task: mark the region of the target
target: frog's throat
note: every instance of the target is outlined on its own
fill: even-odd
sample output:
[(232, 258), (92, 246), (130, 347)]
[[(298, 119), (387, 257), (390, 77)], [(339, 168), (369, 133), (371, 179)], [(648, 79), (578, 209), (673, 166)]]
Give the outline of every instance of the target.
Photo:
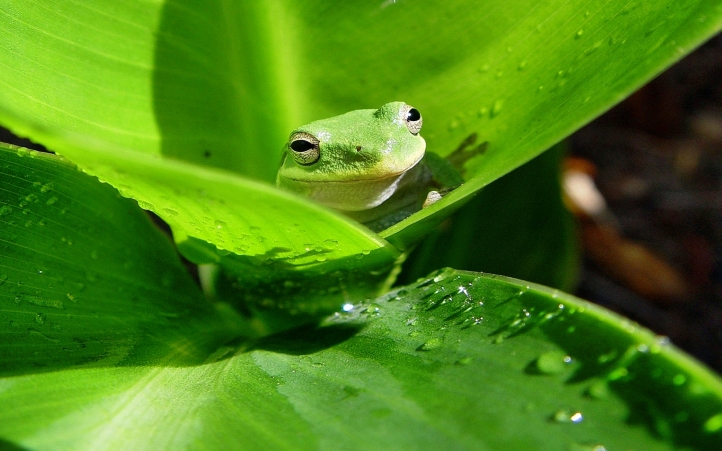
[(307, 196), (317, 202), (334, 209), (349, 211), (362, 211), (376, 207), (388, 199), (398, 190), (415, 183), (419, 178), (422, 172), (422, 165), (420, 160), (407, 170), (375, 179), (335, 181), (307, 181), (284, 178), (279, 178), (279, 185)]

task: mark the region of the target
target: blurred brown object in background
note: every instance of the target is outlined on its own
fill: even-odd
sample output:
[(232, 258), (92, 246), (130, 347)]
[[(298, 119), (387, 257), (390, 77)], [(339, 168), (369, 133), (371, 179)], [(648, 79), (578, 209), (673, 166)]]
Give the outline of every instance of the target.
[(590, 161), (580, 158), (568, 158), (565, 162), (563, 185), (566, 203), (578, 219), (580, 226), (580, 236), (585, 256), (590, 259), (608, 276), (646, 299), (667, 305), (683, 302), (689, 298), (689, 289), (684, 277), (661, 257), (643, 245), (623, 237), (619, 229), (618, 222), (607, 206), (606, 201), (595, 185), (593, 177), (596, 173), (596, 167)]

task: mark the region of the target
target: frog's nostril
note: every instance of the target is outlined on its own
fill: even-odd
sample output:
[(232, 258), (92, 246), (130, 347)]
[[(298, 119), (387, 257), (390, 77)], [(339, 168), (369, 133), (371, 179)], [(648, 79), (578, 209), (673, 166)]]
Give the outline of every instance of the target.
[(358, 152), (360, 152), (362, 150), (362, 146), (356, 146), (357, 153)]

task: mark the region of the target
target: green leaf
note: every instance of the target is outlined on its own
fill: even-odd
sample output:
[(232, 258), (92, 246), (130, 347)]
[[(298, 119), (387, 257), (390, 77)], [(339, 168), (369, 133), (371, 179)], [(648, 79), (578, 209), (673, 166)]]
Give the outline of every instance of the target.
[[(555, 291), (503, 277), (448, 271), (368, 303), (354, 305), (349, 312), (330, 317), (317, 327), (307, 327), (255, 341), (237, 341), (217, 348), (201, 363), (175, 359), (144, 364), (67, 369), (0, 380), (0, 435), (4, 440), (35, 449), (177, 449), (201, 447), (208, 449), (502, 449), (506, 450), (609, 449), (717, 449), (722, 443), (722, 382), (662, 339), (609, 312)], [(198, 328), (188, 339), (198, 339), (204, 333)]]
[(437, 269), (444, 267), (501, 274), (569, 291), (575, 288), (579, 258), (574, 219), (563, 203), (560, 183), (562, 159), (565, 153), (565, 145), (558, 145), (484, 188), (446, 223), (427, 238), (411, 253), (399, 278), (401, 284), (409, 283)]
[(85, 366), (134, 365), (160, 361), (193, 362), (203, 357), (231, 334), (222, 317), (202, 298), (202, 294), (179, 261), (170, 241), (157, 230), (133, 201), (121, 198), (115, 190), (80, 172), (62, 158), (4, 146), (0, 147), (0, 313), (0, 374), (33, 373)]
[[(142, 182), (162, 164), (133, 156), (138, 165), (125, 166), (117, 152), (168, 156), (203, 165), (220, 167), (267, 182), (272, 181), (286, 132), (302, 122), (398, 99), (416, 105), (426, 117), (424, 133), (431, 151), (446, 155), (472, 141), (466, 184), (441, 201), (381, 234), (401, 250), (409, 246), (481, 187), (526, 162), (610, 106), (721, 28), (722, 4), (698, 0), (650, 2), (596, 0), (586, 4), (490, 1), (345, 3), (331, 7), (322, 2), (266, 2), (256, 5), (222, 1), (200, 4), (187, 0), (159, 4), (120, 5), (107, 1), (88, 6), (65, 2), (50, 7), (27, 2), (0, 9), (1, 64), (4, 69), (0, 99), (0, 120), (19, 133), (32, 136), (87, 169), (110, 166), (126, 173), (123, 180), (111, 171), (97, 174), (154, 207), (155, 212), (187, 233), (228, 250), (222, 239), (194, 229), (208, 230), (221, 217), (175, 218), (165, 210), (199, 209), (197, 196), (165, 196)], [(280, 216), (256, 203), (246, 206), (259, 212), (249, 226), (262, 228), (268, 239), (261, 252), (269, 252), (296, 218)], [(324, 239), (317, 235), (299, 234), (293, 239), (296, 251), (306, 243), (320, 245)], [(185, 177), (178, 165), (162, 163), (173, 181)], [(297, 200), (279, 195), (273, 203), (297, 209)], [(369, 232), (362, 228), (348, 234), (356, 242)], [(228, 178), (218, 189), (237, 184)], [(348, 232), (354, 225), (338, 222)], [(238, 236), (248, 232), (239, 223)]]

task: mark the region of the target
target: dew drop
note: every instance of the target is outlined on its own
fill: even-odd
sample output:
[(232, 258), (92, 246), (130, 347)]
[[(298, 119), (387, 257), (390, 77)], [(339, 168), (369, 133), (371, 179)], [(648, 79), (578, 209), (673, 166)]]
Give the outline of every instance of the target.
[(41, 186), (40, 191), (40, 192), (45, 193), (46, 193), (52, 190), (53, 188), (53, 183), (51, 182), (49, 182)]
[(46, 317), (47, 316), (43, 313), (38, 313), (35, 315), (35, 319), (36, 323), (41, 324), (41, 325), (45, 323)]
[(0, 216), (5, 216), (11, 214), (12, 210), (12, 208), (8, 205), (2, 205), (4, 206), (0, 207)]
[(611, 372), (607, 377), (610, 381), (618, 380), (627, 376), (628, 375), (628, 371), (627, 369), (622, 367), (623, 368), (618, 368)]
[(705, 432), (710, 433), (714, 433), (722, 430), (722, 413), (718, 413), (707, 420), (704, 424), (704, 428)]
[(16, 154), (20, 157), (32, 156), (31, 153), (31, 151), (25, 148), (19, 147), (17, 147), (16, 152)]
[(35, 296), (23, 295), (21, 300), (23, 300), (31, 304), (43, 307), (47, 307), (59, 309), (65, 309), (64, 305), (62, 301)]
[(155, 210), (155, 206), (151, 203), (139, 200), (137, 200), (138, 206), (143, 209), (146, 210)]
[(491, 110), (491, 116), (492, 118), (498, 116), (502, 110), (504, 101), (500, 99), (497, 99), (493, 104)]
[[(24, 201), (25, 201), (25, 205), (38, 202), (39, 199), (37, 195), (35, 194), (30, 194), (26, 196), (25, 195)], [(21, 202), (21, 206), (23, 203), (23, 202)]]
[(163, 212), (167, 214), (168, 216), (172, 217), (176, 218), (175, 217), (179, 216), (179, 213), (175, 210), (168, 208), (163, 208)]
[(1, 286), (7, 281), (8, 277), (6, 274), (0, 274), (0, 286)]
[(471, 357), (464, 357), (456, 361), (456, 364), (459, 365), (463, 365), (465, 366), (470, 364), (473, 362), (473, 358)]
[(58, 198), (54, 196), (49, 199), (45, 201), (45, 205), (52, 205), (59, 200), (58, 199)]
[(579, 423), (583, 420), (583, 416), (581, 412), (577, 411), (572, 411), (563, 409), (554, 413), (552, 417), (553, 420), (558, 423)]
[(678, 374), (673, 377), (672, 382), (675, 386), (680, 386), (684, 384), (687, 380), (686, 376), (683, 374)]
[(583, 29), (580, 29), (575, 35), (575, 39), (580, 39), (583, 34)]
[(517, 67), (517, 68), (519, 71), (523, 71), (525, 69), (527, 62), (525, 61), (521, 61)]
[(609, 394), (609, 388), (608, 384), (604, 381), (596, 381), (587, 388), (586, 393), (590, 398), (595, 399), (602, 399), (606, 398)]
[(226, 222), (219, 220), (215, 220), (214, 222), (214, 226), (218, 229), (222, 229), (223, 228), (227, 225)]
[(417, 350), (422, 351), (429, 351), (434, 350), (442, 346), (443, 342), (443, 340), (437, 337), (428, 340), (417, 348)]
[(566, 368), (568, 364), (572, 362), (571, 357), (560, 351), (551, 351), (542, 354), (536, 359), (535, 364), (538, 371), (543, 374), (557, 374), (563, 372)]

